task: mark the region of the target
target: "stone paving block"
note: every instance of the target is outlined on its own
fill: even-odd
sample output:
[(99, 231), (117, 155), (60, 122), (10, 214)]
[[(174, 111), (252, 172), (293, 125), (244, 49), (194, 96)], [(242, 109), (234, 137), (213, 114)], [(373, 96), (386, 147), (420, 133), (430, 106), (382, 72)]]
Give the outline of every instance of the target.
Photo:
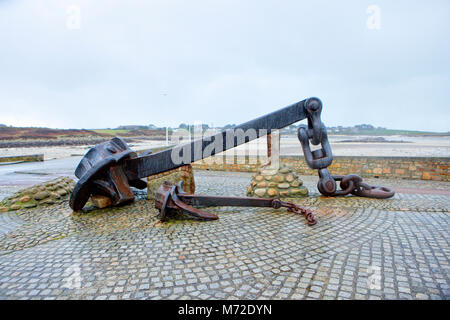
[[(449, 299), (450, 269), (448, 259), (450, 196), (441, 195), (400, 194), (388, 201), (348, 197), (344, 198), (323, 199), (312, 193), (312, 197), (296, 200), (302, 206), (311, 207), (320, 220), (313, 228), (306, 225), (303, 218), (282, 210), (266, 208), (213, 208), (221, 219), (214, 222), (199, 223), (186, 217), (169, 224), (157, 224), (157, 213), (151, 202), (142, 199), (120, 208), (98, 210), (67, 218), (67, 203), (45, 207), (45, 214), (32, 209), (20, 211), (16, 214), (22, 222), (6, 230), (0, 238), (0, 297), (23, 299), (179, 299), (380, 299)], [(241, 195), (248, 181), (249, 175), (222, 173), (207, 173), (196, 176), (199, 193)], [(0, 218), (0, 224), (11, 220)]]

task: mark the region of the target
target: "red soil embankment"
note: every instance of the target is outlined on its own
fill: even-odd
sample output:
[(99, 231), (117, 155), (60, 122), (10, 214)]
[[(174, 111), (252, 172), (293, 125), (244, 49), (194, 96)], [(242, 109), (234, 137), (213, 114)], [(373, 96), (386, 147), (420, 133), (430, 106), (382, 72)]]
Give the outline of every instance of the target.
[(80, 129), (82, 130), (72, 129), (65, 130), (61, 129), (37, 128), (6, 127), (0, 127), (0, 140), (30, 139), (54, 139), (67, 137), (82, 136), (103, 136), (103, 135), (90, 130)]

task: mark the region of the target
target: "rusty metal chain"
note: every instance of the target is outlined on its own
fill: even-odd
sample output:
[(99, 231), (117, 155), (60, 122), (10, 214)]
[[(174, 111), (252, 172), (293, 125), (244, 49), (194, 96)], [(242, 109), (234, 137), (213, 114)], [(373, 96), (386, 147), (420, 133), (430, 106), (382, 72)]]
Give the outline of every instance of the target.
[(292, 212), (295, 214), (304, 215), (306, 220), (307, 220), (307, 224), (311, 226), (316, 224), (317, 222), (317, 221), (313, 213), (310, 209), (306, 209), (301, 207), (299, 207), (296, 205), (295, 204), (293, 208), (288, 208), (289, 213), (290, 212)]
[[(372, 186), (365, 183), (359, 175), (354, 174), (344, 175), (331, 175), (327, 167), (331, 165), (333, 158), (331, 148), (328, 139), (325, 125), (321, 121), (322, 102), (317, 98), (310, 98), (305, 103), (305, 113), (307, 114), (308, 128), (299, 127), (298, 132), (298, 137), (302, 147), (307, 164), (312, 169), (318, 170), (319, 178), (317, 186), (320, 193), (326, 196), (344, 196), (350, 194), (366, 197), (382, 199), (392, 197), (396, 192), (386, 187)], [(314, 145), (320, 145), (319, 149), (311, 151), (310, 143)], [(337, 187), (337, 180), (339, 183), (340, 191)]]
[(280, 199), (274, 199), (272, 202), (272, 207), (276, 209), (278, 209), (282, 207), (287, 208), (288, 213), (289, 212), (293, 212), (295, 214), (304, 215), (307, 221), (308, 225), (313, 226), (311, 225), (316, 225), (317, 221), (313, 213), (310, 209), (306, 209), (301, 207), (292, 202), (281, 201)]

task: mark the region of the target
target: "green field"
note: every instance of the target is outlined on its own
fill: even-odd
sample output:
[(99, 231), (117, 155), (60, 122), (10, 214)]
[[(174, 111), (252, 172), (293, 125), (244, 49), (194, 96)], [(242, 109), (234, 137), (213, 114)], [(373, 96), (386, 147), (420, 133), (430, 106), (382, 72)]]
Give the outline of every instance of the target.
[[(351, 128), (345, 128), (338, 132), (329, 131), (329, 134), (338, 135), (367, 135), (371, 136), (375, 135), (384, 136), (396, 135), (425, 136), (449, 136), (450, 132), (434, 132), (420, 131), (408, 130), (388, 129), (380, 128), (368, 130), (361, 129), (355, 130)], [(115, 136), (118, 135), (124, 135), (134, 130), (120, 129), (93, 129), (93, 131), (99, 134)], [(161, 130), (161, 132), (165, 134), (165, 132)]]
[(434, 132), (420, 131), (408, 130), (386, 129), (377, 129), (373, 130), (359, 130), (356, 132), (352, 130), (343, 130), (337, 133), (335, 131), (331, 134), (340, 135), (378, 135), (383, 136), (396, 135), (400, 135), (423, 136), (449, 136), (450, 132)]
[(124, 134), (130, 132), (131, 130), (112, 129), (95, 129), (91, 131), (93, 131), (100, 134), (115, 135), (120, 134)]

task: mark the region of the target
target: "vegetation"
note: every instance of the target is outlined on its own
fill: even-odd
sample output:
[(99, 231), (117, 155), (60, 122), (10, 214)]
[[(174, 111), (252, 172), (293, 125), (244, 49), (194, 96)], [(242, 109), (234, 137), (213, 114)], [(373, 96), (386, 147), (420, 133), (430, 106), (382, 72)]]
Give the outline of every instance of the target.
[(354, 134), (361, 135), (379, 135), (383, 136), (394, 135), (447, 135), (450, 133), (449, 132), (445, 133), (433, 132), (422, 131), (412, 130), (407, 130), (389, 129), (382, 127), (375, 127), (369, 124), (362, 124), (360, 125), (356, 125), (352, 127), (344, 127), (340, 126), (336, 127), (329, 127), (328, 130), (330, 133), (337, 134), (350, 135)]
[(118, 129), (95, 129), (91, 131), (93, 131), (99, 134), (110, 135), (116, 135), (125, 134), (131, 131), (132, 130)]
[(63, 137), (95, 136), (97, 135), (94, 131), (82, 129), (69, 129), (65, 130), (61, 129), (37, 128), (31, 127), (8, 127), (0, 127), (0, 140), (25, 139), (57, 139)]
[[(450, 135), (450, 132), (432, 132), (412, 130), (407, 130), (389, 129), (382, 127), (375, 127), (369, 124), (362, 124), (349, 127), (338, 126), (336, 127), (327, 127), (328, 134), (339, 135), (358, 135), (381, 136), (399, 135), (420, 136), (446, 136)], [(282, 130), (282, 133), (295, 133), (299, 127), (308, 127), (304, 123), (299, 125), (292, 125)]]
[[(27, 127), (27, 128), (7, 126), (0, 124), (0, 140), (6, 141), (26, 139), (31, 139), (36, 140), (40, 139), (47, 140), (62, 140), (76, 138), (97, 138), (108, 139), (114, 136), (120, 136), (129, 138), (134, 137), (146, 137), (159, 140), (165, 139), (166, 131), (166, 127), (158, 127), (151, 124), (147, 126), (135, 125), (128, 125), (120, 126), (114, 129), (109, 128), (88, 130), (84, 129), (56, 129)], [(389, 129), (381, 127), (375, 127), (369, 124), (363, 124), (350, 127), (336, 126), (338, 127), (327, 127), (328, 133), (335, 135), (357, 135), (380, 136), (398, 135), (421, 136), (449, 136), (450, 132), (431, 132), (412, 130)], [(295, 124), (281, 130), (282, 134), (296, 134), (299, 127), (306, 127), (305, 123), (295, 125)], [(182, 123), (176, 128), (169, 128), (169, 134), (179, 129), (190, 130), (192, 133), (198, 125)], [(232, 128), (236, 126), (235, 124), (227, 124), (226, 126), (213, 128), (217, 130), (222, 130)], [(206, 124), (201, 124), (203, 131), (211, 128)]]

